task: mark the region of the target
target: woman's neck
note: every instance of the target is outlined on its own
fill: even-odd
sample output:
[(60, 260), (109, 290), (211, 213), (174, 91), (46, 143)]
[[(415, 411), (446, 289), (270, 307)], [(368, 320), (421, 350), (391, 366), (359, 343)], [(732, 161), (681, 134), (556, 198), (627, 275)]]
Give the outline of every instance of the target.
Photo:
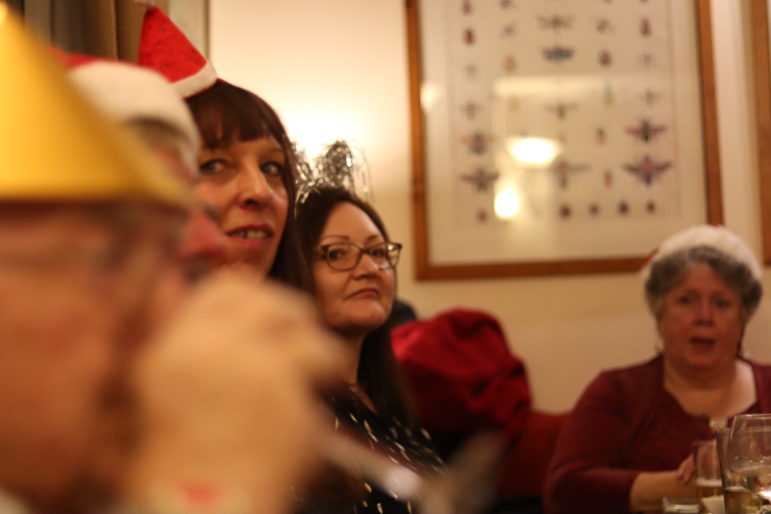
[(736, 377), (737, 365), (735, 360), (720, 367), (712, 369), (695, 369), (684, 366), (677, 366), (665, 358), (664, 361), (664, 380), (666, 384), (677, 389), (710, 389), (708, 390), (721, 389), (730, 386)]
[(377, 410), (372, 400), (365, 389), (359, 384), (358, 377), (358, 369), (360, 361), (362, 347), (365, 336), (351, 337), (342, 336), (346, 350), (343, 372), (343, 378), (348, 386), (350, 391), (354, 394), (372, 411), (376, 412)]
[(742, 360), (734, 360), (721, 369), (717, 369), (710, 372), (688, 369), (684, 370), (670, 364), (665, 359), (664, 366), (664, 387), (680, 404), (685, 411), (693, 415), (714, 418), (726, 418), (747, 410), (756, 402), (756, 393), (754, 377), (751, 366)]
[(364, 336), (342, 336), (344, 344), (345, 350), (343, 372), (343, 378), (348, 385), (354, 385), (358, 383), (358, 370)]

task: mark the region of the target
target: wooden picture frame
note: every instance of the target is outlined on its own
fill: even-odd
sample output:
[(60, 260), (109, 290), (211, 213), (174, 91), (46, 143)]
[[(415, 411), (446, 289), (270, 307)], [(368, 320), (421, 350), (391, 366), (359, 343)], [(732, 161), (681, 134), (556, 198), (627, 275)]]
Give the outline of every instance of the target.
[[(568, 274), (633, 271), (639, 269), (644, 261), (647, 251), (640, 251), (631, 256), (620, 247), (618, 255), (565, 257), (512, 260), (485, 259), (486, 248), (477, 248), (482, 259), (471, 262), (438, 262), (432, 252), (431, 244), (432, 226), (437, 220), (431, 218), (431, 188), (427, 158), (427, 124), (421, 101), (421, 90), (425, 67), (421, 36), (420, 4), (422, 0), (405, 0), (408, 47), (410, 103), (412, 131), (412, 162), (413, 174), (412, 189), (416, 274), (418, 280), (437, 280)], [(703, 158), (703, 216), (702, 223), (721, 223), (723, 218), (721, 194), (714, 71), (712, 55), (711, 24), (709, 0), (693, 0), (697, 39), (695, 55), (700, 95), (699, 109), (701, 116), (701, 151)], [(647, 250), (652, 250), (659, 241), (669, 234), (664, 227), (660, 237)], [(764, 217), (771, 222), (771, 212)], [(765, 204), (771, 209), (771, 200)]]
[(757, 136), (759, 178), (761, 201), (761, 216), (763, 260), (765, 264), (771, 264), (771, 70), (769, 46), (769, 8), (767, 0), (752, 0), (751, 6), (752, 24), (752, 38)]

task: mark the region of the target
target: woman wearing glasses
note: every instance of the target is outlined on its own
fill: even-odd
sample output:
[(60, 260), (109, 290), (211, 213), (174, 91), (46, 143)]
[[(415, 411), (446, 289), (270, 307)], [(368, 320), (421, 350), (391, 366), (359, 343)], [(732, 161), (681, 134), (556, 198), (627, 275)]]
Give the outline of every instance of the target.
[[(394, 457), (417, 470), (441, 467), (441, 462), (432, 449), (426, 433), (415, 425), (409, 412), (400, 370), (390, 345), (390, 328), (386, 323), (393, 305), (395, 285), (395, 269), (402, 245), (390, 241), (382, 221), (373, 208), (344, 189), (325, 187), (312, 191), (298, 207), (297, 219), (302, 249), (309, 263), (318, 307), (324, 323), (347, 343), (348, 356), (345, 377), (349, 390), (330, 399), (330, 405), (336, 417), (336, 426), (355, 433), (368, 440), (372, 446), (392, 453)], [(360, 513), (412, 513), (412, 506), (390, 496), (367, 482), (360, 484), (363, 495), (346, 511)], [(305, 502), (317, 512), (323, 499), (313, 498)], [(329, 511), (344, 512), (338, 503), (325, 506)], [(336, 500), (325, 498), (331, 504)]]

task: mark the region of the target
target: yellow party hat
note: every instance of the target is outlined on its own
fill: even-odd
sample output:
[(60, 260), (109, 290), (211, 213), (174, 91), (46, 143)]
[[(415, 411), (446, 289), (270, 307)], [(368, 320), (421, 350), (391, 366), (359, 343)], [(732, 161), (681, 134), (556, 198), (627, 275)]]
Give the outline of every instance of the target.
[(20, 22), (4, 3), (0, 4), (0, 201), (83, 201), (144, 200), (175, 206), (184, 206), (190, 204), (191, 192), (189, 187), (180, 182), (137, 141), (119, 127), (107, 120), (78, 93), (58, 65), (44, 48), (25, 33)]

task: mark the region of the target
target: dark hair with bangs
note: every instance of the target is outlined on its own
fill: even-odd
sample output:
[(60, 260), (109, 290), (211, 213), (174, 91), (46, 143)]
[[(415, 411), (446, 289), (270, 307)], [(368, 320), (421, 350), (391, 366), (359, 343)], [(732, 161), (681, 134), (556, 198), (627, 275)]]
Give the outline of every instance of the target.
[[(409, 403), (405, 378), (392, 348), (390, 335), (391, 327), (390, 319), (364, 337), (358, 365), (357, 379), (376, 407), (377, 412), (387, 417), (394, 417), (407, 424), (413, 424), (412, 407)], [(357, 197), (346, 189), (326, 186), (313, 190), (297, 207), (298, 229), (302, 250), (310, 271), (321, 234), (334, 207), (342, 203), (349, 203), (362, 210), (373, 222), (385, 240), (390, 240), (382, 219), (371, 205)]]
[(289, 199), (286, 224), (275, 260), (268, 274), (272, 278), (304, 290), (310, 290), (311, 282), (307, 265), (301, 252), (297, 234), (295, 211), (297, 164), (292, 144), (282, 123), (273, 108), (264, 100), (255, 94), (219, 79), (211, 88), (186, 99), (202, 138), (204, 149), (215, 149), (225, 147), (236, 142), (271, 137), (279, 144), (286, 158), (285, 174), (281, 178)]

